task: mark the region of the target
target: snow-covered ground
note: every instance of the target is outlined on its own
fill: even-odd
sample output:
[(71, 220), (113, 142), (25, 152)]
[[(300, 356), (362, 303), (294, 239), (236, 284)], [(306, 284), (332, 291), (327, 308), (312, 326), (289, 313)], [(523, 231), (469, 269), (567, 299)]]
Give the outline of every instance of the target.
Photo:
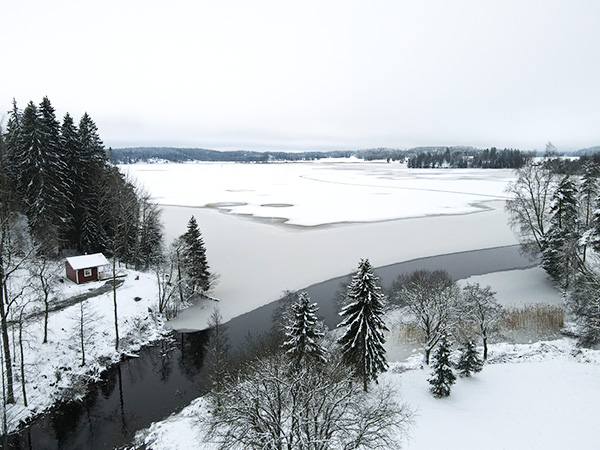
[[(325, 162), (274, 164), (199, 163), (195, 164), (146, 164), (123, 166), (123, 170), (139, 180), (158, 202), (165, 206), (163, 216), (167, 237), (171, 239), (183, 233), (191, 214), (196, 217), (205, 240), (209, 265), (222, 276), (212, 295), (221, 299), (219, 306), (225, 321), (279, 298), (283, 290), (297, 290), (326, 279), (353, 272), (360, 258), (368, 258), (375, 267), (426, 256), (516, 244), (515, 237), (508, 227), (503, 198), (505, 186), (515, 177), (510, 170), (444, 169), (410, 170), (398, 163), (372, 162)], [(207, 303), (187, 311), (169, 325), (176, 329), (203, 329), (215, 305)], [(270, 217), (289, 218), (287, 226)], [(265, 204), (292, 205), (284, 207), (264, 207)], [(220, 209), (196, 207), (221, 204)]]
[[(83, 301), (85, 324), (84, 328), (86, 365), (81, 367), (80, 328), (81, 309), (79, 303), (49, 314), (48, 342), (43, 344), (43, 317), (27, 321), (23, 331), (26, 390), (29, 406), (24, 407), (19, 364), (14, 366), (16, 404), (7, 406), (8, 426), (13, 429), (22, 421), (51, 407), (57, 400), (77, 398), (84, 391), (83, 386), (86, 382), (97, 380), (101, 372), (120, 359), (122, 353), (130, 355), (146, 344), (162, 337), (164, 330), (163, 321), (159, 315), (154, 313), (156, 306), (156, 282), (153, 274), (143, 273), (124, 269), (119, 271), (124, 277), (124, 284), (117, 289), (120, 343), (118, 352), (114, 349), (115, 337), (113, 295), (112, 288), (107, 292)], [(64, 278), (50, 298), (56, 303), (101, 287), (106, 281), (92, 282), (78, 285)], [(18, 342), (18, 334), (13, 334), (13, 340), (16, 346)], [(13, 360), (18, 352), (13, 347)]]
[[(441, 448), (445, 450), (461, 450), (465, 448), (508, 449), (530, 449), (595, 448), (596, 411), (600, 396), (597, 381), (600, 376), (600, 350), (578, 350), (573, 339), (561, 339), (530, 344), (514, 344), (502, 343), (490, 345), (489, 361), (482, 372), (469, 379), (458, 379), (448, 399), (436, 399), (428, 391), (430, 370), (422, 368), (423, 355), (416, 351), (407, 360), (392, 362), (390, 370), (382, 377), (399, 386), (399, 401), (407, 403), (416, 413), (410, 439), (403, 447), (410, 450)], [(511, 305), (538, 303), (561, 304), (560, 293), (548, 282), (544, 272), (537, 268), (492, 273), (462, 280), (458, 283), (478, 282), (483, 286), (490, 285), (501, 303)], [(138, 442), (145, 442), (153, 450), (214, 449), (211, 444), (200, 444), (204, 438), (196, 417), (206, 414), (206, 406), (201, 397), (181, 412), (138, 433)], [(390, 359), (395, 354), (405, 357), (406, 353), (396, 349), (391, 341), (386, 346)]]
[[(452, 389), (451, 397), (436, 400), (428, 391), (430, 370), (420, 368), (421, 355), (415, 355), (409, 362), (396, 364), (382, 377), (399, 386), (399, 401), (407, 403), (415, 412), (414, 424), (410, 430), (410, 439), (403, 447), (409, 450), (443, 449), (448, 450), (479, 449), (499, 450), (510, 449), (531, 449), (562, 450), (570, 448), (587, 449), (597, 448), (597, 406), (600, 401), (600, 390), (597, 385), (600, 374), (600, 350), (578, 350), (570, 338), (554, 341), (523, 345), (495, 344), (490, 347), (490, 363), (486, 364), (482, 372), (470, 378), (459, 379)], [(138, 442), (145, 442), (152, 450), (174, 450), (211, 449), (216, 447), (203, 443), (203, 434), (196, 417), (207, 414), (201, 397), (181, 412), (138, 433)]]

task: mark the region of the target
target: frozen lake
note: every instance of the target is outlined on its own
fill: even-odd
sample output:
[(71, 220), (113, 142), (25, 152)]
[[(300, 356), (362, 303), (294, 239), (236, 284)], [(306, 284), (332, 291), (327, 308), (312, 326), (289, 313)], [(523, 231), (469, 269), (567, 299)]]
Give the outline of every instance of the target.
[[(212, 295), (221, 299), (219, 306), (226, 321), (279, 298), (283, 290), (297, 290), (318, 282), (354, 271), (360, 258), (369, 258), (374, 266), (382, 266), (423, 257), (516, 244), (504, 211), (504, 188), (514, 178), (511, 170), (448, 169), (410, 170), (399, 164), (352, 162), (345, 161), (274, 164), (201, 163), (193, 164), (147, 164), (123, 166), (124, 170), (139, 180), (163, 207), (163, 220), (168, 241), (183, 233), (191, 214), (197, 219), (207, 247), (207, 256), (212, 269), (222, 276)], [(204, 328), (215, 303), (208, 302), (185, 312), (170, 324), (176, 329), (192, 330)]]

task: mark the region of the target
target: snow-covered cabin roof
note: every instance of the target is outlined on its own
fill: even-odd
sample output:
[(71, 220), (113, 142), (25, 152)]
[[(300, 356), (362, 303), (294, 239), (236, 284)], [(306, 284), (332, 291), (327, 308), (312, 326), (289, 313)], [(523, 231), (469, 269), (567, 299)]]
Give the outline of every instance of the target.
[(102, 253), (97, 253), (95, 254), (85, 255), (65, 258), (67, 261), (73, 269), (73, 270), (77, 270), (106, 265), (110, 264), (109, 262)]

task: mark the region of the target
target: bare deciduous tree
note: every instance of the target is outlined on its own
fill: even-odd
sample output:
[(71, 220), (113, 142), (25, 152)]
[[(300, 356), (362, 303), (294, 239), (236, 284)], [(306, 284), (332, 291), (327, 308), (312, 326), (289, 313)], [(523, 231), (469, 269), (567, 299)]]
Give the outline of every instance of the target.
[(74, 328), (81, 351), (81, 366), (86, 365), (86, 345), (94, 340), (95, 332), (95, 328), (94, 326), (98, 319), (98, 316), (92, 305), (87, 301), (83, 301), (79, 303), (78, 314), (74, 315), (73, 318), (75, 324)]
[(445, 333), (447, 333), (454, 327), (458, 320), (458, 303), (460, 291), (448, 273), (444, 271), (436, 271), (418, 270), (409, 275), (401, 275), (394, 283), (392, 287), (392, 296), (396, 304), (406, 307), (423, 333), (424, 361), (429, 365), (430, 354)]
[(488, 285), (484, 289), (477, 283), (472, 284), (468, 283), (463, 289), (461, 309), (463, 312), (463, 318), (468, 322), (472, 323), (477, 329), (483, 340), (483, 359), (487, 361), (488, 351), (488, 337), (499, 327), (503, 312), (502, 306), (496, 301), (495, 294)]
[(55, 288), (59, 278), (59, 272), (62, 267), (52, 261), (44, 254), (40, 254), (37, 258), (34, 258), (29, 268), (31, 276), (36, 280), (35, 290), (38, 294), (39, 298), (42, 302), (44, 307), (44, 326), (43, 339), (42, 343), (47, 343), (48, 337), (48, 321), (50, 301), (50, 297)]
[(296, 371), (290, 370), (289, 359), (280, 353), (274, 356), (257, 360), (250, 365), (248, 372), (230, 380), (219, 394), (220, 405), (211, 400), (211, 414), (205, 419), (210, 438), (217, 442), (222, 449), (299, 449), (314, 450), (337, 449), (343, 450), (358, 449), (399, 448), (409, 425), (412, 415), (407, 406), (396, 403), (394, 389), (388, 385), (379, 386), (372, 393), (365, 393), (354, 379), (350, 370), (338, 361), (323, 368), (305, 367)]
[(530, 161), (517, 171), (517, 180), (507, 186), (506, 192), (510, 197), (506, 202), (505, 208), (510, 216), (509, 223), (518, 235), (522, 248), (530, 253), (537, 254), (543, 250), (545, 237), (548, 229), (551, 216), (550, 211), (555, 180), (555, 175), (548, 169), (537, 163)]

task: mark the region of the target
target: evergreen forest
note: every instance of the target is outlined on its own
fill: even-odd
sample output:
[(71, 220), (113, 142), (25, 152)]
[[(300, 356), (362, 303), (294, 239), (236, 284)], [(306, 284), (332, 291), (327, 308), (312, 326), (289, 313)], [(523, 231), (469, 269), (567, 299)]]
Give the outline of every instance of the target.
[(21, 110), (14, 99), (5, 128), (0, 134), (0, 179), (2, 224), (15, 226), (15, 218), (22, 217), (39, 252), (49, 256), (102, 252), (136, 268), (146, 269), (160, 258), (162, 246), (162, 235), (159, 217), (160, 211), (157, 205), (151, 202), (148, 194), (127, 179), (110, 160), (95, 123), (86, 112), (77, 123), (68, 112), (60, 122), (49, 99), (45, 96), (39, 105), (31, 101)]

